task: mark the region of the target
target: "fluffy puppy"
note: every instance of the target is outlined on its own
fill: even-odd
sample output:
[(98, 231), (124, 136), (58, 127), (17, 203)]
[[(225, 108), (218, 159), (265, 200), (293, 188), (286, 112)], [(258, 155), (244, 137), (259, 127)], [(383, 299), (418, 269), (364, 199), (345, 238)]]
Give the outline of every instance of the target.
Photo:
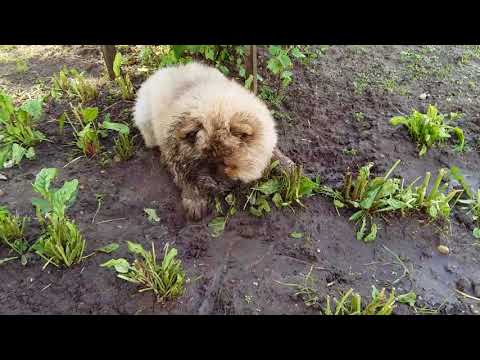
[(159, 147), (162, 159), (173, 176), (175, 184), (182, 190), (182, 203), (188, 217), (195, 220), (202, 218), (207, 212), (209, 196), (212, 192), (220, 190), (220, 184), (235, 182), (248, 183), (259, 179), (272, 158), (277, 141), (277, 135), (273, 118), (265, 104), (250, 92), (233, 80), (229, 80), (215, 68), (196, 63), (157, 70), (139, 89), (134, 110), (134, 120), (142, 135), (147, 147)]

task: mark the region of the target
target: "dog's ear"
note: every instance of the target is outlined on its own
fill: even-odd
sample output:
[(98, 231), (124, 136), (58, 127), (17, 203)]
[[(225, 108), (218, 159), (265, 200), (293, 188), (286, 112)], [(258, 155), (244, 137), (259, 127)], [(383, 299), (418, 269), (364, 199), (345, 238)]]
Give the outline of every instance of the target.
[(195, 142), (197, 132), (201, 129), (201, 123), (196, 118), (192, 117), (190, 113), (181, 113), (180, 120), (177, 124), (176, 129), (176, 135), (177, 139), (184, 140), (191, 142)]
[(256, 134), (258, 130), (258, 120), (253, 116), (247, 113), (236, 113), (232, 118), (230, 124), (230, 130), (231, 134), (243, 140), (252, 139)]

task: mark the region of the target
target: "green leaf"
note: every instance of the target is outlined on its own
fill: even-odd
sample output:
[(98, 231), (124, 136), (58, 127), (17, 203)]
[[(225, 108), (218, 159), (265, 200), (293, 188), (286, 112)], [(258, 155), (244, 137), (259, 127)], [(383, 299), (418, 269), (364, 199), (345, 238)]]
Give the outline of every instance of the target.
[(162, 269), (167, 272), (174, 259), (176, 257), (178, 253), (177, 249), (173, 248), (168, 249), (168, 242), (165, 246), (165, 254), (162, 263)]
[(412, 290), (411, 292), (404, 294), (400, 295), (395, 299), (400, 303), (407, 304), (412, 307), (415, 305), (416, 301), (416, 295)]
[(0, 92), (0, 122), (3, 122), (8, 121), (15, 110), (12, 99), (11, 97), (1, 91)]
[(160, 219), (157, 215), (156, 210), (151, 208), (145, 208), (144, 211), (147, 215), (148, 221), (152, 223), (159, 222), (160, 220)]
[(32, 205), (37, 208), (40, 213), (45, 214), (51, 211), (53, 209), (52, 208), (49, 201), (45, 199), (43, 199), (33, 198), (31, 201)]
[(263, 212), (257, 208), (253, 206), (250, 206), (249, 208), (249, 212), (253, 215), (257, 217), (261, 217), (263, 214)]
[(459, 143), (457, 146), (460, 151), (462, 151), (464, 150), (465, 140), (463, 130), (457, 127), (456, 126), (453, 130), (458, 139)]
[(266, 212), (266, 213), (270, 213), (271, 211), (270, 205), (265, 197), (261, 196), (262, 197), (257, 198), (257, 206), (258, 210), (262, 211), (262, 210)]
[(270, 45), (269, 48), (269, 52), (271, 56), (275, 56), (279, 55), (282, 51), (281, 47), (277, 45)]
[(291, 50), (291, 52), (292, 56), (293, 56), (298, 59), (300, 58), (304, 58), (306, 57), (297, 47), (293, 47)]
[(474, 197), (473, 193), (470, 186), (466, 180), (465, 179), (461, 171), (458, 167), (454, 166), (452, 166), (450, 170), (450, 174), (463, 188), (465, 192), (470, 199)]
[(119, 245), (116, 243), (112, 243), (105, 246), (99, 248), (94, 251), (99, 252), (100, 252), (109, 254), (115, 251), (119, 248)]
[(128, 126), (126, 124), (115, 122), (111, 122), (107, 120), (106, 120), (102, 123), (102, 127), (109, 130), (113, 130), (118, 132), (122, 134), (129, 134), (130, 130)]
[(29, 147), (26, 153), (25, 152), (25, 157), (30, 160), (34, 159), (36, 155), (35, 151), (33, 147)]
[(365, 232), (366, 225), (367, 221), (366, 222), (366, 217), (363, 217), (362, 222), (362, 224), (360, 228), (357, 232), (356, 236), (357, 240), (363, 240)]
[(291, 60), (287, 54), (283, 53), (278, 56), (278, 59), (281, 64), (284, 68), (287, 68), (291, 66), (292, 64)]
[(123, 62), (123, 60), (122, 56), (120, 52), (117, 52), (114, 59), (113, 65), (113, 69), (115, 77), (117, 77), (117, 78), (121, 76), (121, 66)]
[(475, 228), (473, 231), (473, 236), (478, 239), (480, 239), (480, 228)]
[(302, 197), (311, 195), (313, 191), (319, 188), (319, 184), (317, 182), (313, 181), (307, 177), (306, 176), (302, 176), (300, 180), (299, 187), (298, 191), (299, 197)]
[(111, 268), (113, 267), (118, 273), (122, 273), (123, 274), (128, 273), (130, 269), (130, 265), (126, 259), (120, 258), (118, 259), (112, 259), (100, 265), (102, 267)]
[(225, 198), (226, 203), (230, 206), (234, 206), (235, 204), (235, 198), (233, 194), (231, 193), (229, 193)]
[(131, 252), (138, 255), (145, 255), (146, 253), (142, 245), (138, 243), (130, 242), (132, 241), (127, 241), (128, 249)]
[(390, 119), (390, 124), (394, 126), (403, 125), (408, 125), (409, 123), (408, 119), (406, 117), (402, 116), (395, 116)]
[(298, 239), (303, 238), (304, 234), (305, 233), (297, 232), (292, 232), (290, 235), (291, 238)]
[(216, 217), (208, 224), (208, 228), (210, 229), (211, 236), (213, 237), (217, 237), (221, 235), (224, 231), (226, 223), (226, 221), (225, 217)]
[(37, 120), (42, 116), (43, 98), (33, 100), (29, 100), (24, 103), (23, 104), (20, 109), (28, 113), (33, 119), (33, 120)]
[(16, 165), (20, 164), (20, 163), (24, 156), (27, 150), (23, 147), (19, 145), (16, 143), (15, 142), (12, 146), (12, 152), (11, 159), (12, 159), (14, 164)]
[(246, 69), (243, 67), (239, 69), (239, 76), (243, 78), (245, 78), (246, 74)]
[(282, 66), (280, 62), (276, 58), (272, 58), (268, 61), (267, 65), (267, 69), (268, 69), (275, 75), (279, 74), (282, 70)]
[(99, 112), (97, 107), (86, 107), (81, 110), (81, 115), (83, 120), (85, 124), (88, 124), (94, 121), (98, 116), (98, 112)]
[(282, 208), (283, 206), (283, 200), (281, 195), (277, 191), (272, 198), (272, 201), (278, 209)]
[(382, 186), (379, 186), (379, 187), (368, 192), (366, 198), (360, 202), (360, 206), (364, 209), (368, 209), (367, 210), (371, 208), (377, 195), (378, 195), (382, 188)]
[(43, 168), (36, 176), (35, 182), (34, 182), (33, 186), (35, 191), (39, 193), (45, 197), (48, 197), (48, 195), (50, 188), (50, 184), (53, 179), (57, 176), (58, 170), (55, 168)]
[(182, 57), (183, 53), (187, 50), (188, 46), (186, 45), (175, 45), (171, 47), (173, 47), (173, 51), (175, 55), (176, 58), (179, 59)]
[(356, 212), (349, 218), (349, 221), (353, 221), (355, 222), (361, 218), (365, 215), (365, 211), (364, 210), (360, 210)]
[(250, 89), (251, 89), (253, 81), (253, 75), (250, 74), (248, 78), (245, 81), (245, 88)]
[(342, 202), (336, 199), (334, 199), (334, 206), (337, 208), (341, 208), (345, 207), (345, 204)]
[(426, 154), (428, 149), (427, 150), (427, 146), (426, 145), (422, 145), (421, 149), (419, 153), (419, 156), (422, 156)]
[(279, 180), (275, 179), (271, 179), (264, 182), (258, 187), (256, 189), (266, 195), (270, 195), (279, 191), (281, 187), (281, 184)]
[(78, 179), (73, 179), (73, 180), (65, 182), (62, 187), (53, 193), (52, 199), (52, 203), (54, 210), (57, 214), (63, 214), (64, 210), (72, 205), (75, 201), (77, 196), (78, 190)]
[(371, 231), (370, 232), (363, 240), (366, 242), (370, 242), (375, 240), (376, 239), (377, 231), (377, 226), (374, 222), (371, 227)]

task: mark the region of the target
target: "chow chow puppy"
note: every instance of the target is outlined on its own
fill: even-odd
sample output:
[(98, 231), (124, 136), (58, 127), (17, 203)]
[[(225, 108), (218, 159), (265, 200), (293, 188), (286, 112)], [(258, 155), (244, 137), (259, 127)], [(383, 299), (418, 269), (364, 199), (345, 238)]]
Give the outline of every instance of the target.
[(162, 160), (173, 176), (175, 184), (181, 189), (182, 203), (189, 219), (200, 220), (207, 213), (210, 194), (223, 190), (222, 184), (248, 183), (259, 179), (276, 152), (277, 134), (274, 121), (266, 105), (249, 91), (234, 81), (228, 79), (215, 68), (194, 62), (189, 64), (160, 69), (144, 82), (138, 92), (134, 112), (134, 120), (142, 135), (148, 148), (159, 147)]

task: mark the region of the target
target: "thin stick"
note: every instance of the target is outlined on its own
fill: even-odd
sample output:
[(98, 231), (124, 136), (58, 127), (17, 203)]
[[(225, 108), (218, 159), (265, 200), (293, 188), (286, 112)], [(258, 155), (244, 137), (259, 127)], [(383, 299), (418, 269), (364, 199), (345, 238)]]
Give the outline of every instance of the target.
[(475, 297), (465, 293), (457, 289), (455, 289), (456, 292), (470, 299), (480, 302), (480, 298)]
[(81, 155), (83, 156), (80, 156), (72, 160), (65, 165), (64, 166), (63, 168), (65, 168), (75, 162), (84, 157), (85, 157), (85, 155)]
[(97, 221), (97, 225), (99, 224), (111, 222), (121, 220), (125, 220), (128, 218), (118, 218), (114, 219), (106, 220), (98, 222)]
[(48, 288), (53, 284), (51, 283), (45, 286), (45, 287), (40, 290), (40, 292), (42, 292)]

